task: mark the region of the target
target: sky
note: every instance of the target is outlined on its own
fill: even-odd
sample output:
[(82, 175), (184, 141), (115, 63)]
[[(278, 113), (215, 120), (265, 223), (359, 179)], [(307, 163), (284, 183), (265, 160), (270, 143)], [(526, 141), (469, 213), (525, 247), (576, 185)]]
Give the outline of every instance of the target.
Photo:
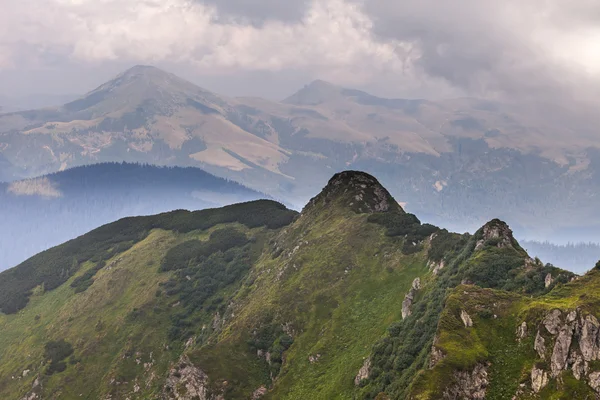
[(590, 0), (284, 0), (0, 0), (0, 97), (20, 96), (40, 93), (55, 94), (85, 93), (133, 65), (142, 64), (158, 66), (211, 90), (228, 95), (247, 95), (278, 99), (286, 97), (313, 79), (324, 79), (343, 86), (362, 89), (384, 97), (439, 98), (467, 96), (597, 104), (600, 82), (600, 1)]

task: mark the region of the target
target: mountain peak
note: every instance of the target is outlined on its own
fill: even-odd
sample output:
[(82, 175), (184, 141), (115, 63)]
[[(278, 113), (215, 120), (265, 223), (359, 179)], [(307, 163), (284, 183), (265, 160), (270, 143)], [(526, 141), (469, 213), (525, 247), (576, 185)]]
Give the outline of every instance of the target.
[(475, 235), (480, 236), (476, 246), (476, 250), (482, 248), (486, 243), (493, 244), (497, 247), (501, 248), (512, 247), (517, 247), (518, 243), (514, 237), (512, 232), (507, 223), (499, 219), (493, 219), (485, 224), (482, 228), (481, 227)]
[(297, 92), (283, 101), (285, 103), (297, 105), (316, 105), (325, 102), (334, 100), (342, 96), (342, 88), (323, 80), (315, 80), (301, 89)]
[(65, 105), (64, 109), (70, 112), (84, 113), (88, 117), (96, 117), (115, 112), (133, 112), (141, 108), (147, 111), (152, 107), (152, 112), (170, 115), (177, 106), (185, 106), (191, 99), (210, 109), (214, 109), (215, 105), (219, 106), (225, 103), (219, 97), (175, 75), (153, 66), (137, 65), (118, 75), (113, 79), (105, 83), (83, 97)]
[(387, 190), (379, 182), (376, 178), (369, 174), (361, 171), (344, 171), (334, 175), (322, 191), (308, 203), (303, 212), (304, 213), (319, 206), (326, 206), (332, 204), (338, 204), (343, 207), (348, 207), (357, 213), (369, 213), (398, 211), (403, 212), (400, 206)]

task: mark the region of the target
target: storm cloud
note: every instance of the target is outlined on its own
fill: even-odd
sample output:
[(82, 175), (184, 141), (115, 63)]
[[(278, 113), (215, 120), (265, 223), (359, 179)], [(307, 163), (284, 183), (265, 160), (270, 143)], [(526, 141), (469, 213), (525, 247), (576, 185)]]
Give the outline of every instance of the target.
[[(600, 88), (600, 2), (587, 0), (534, 0), (526, 2), (515, 0), (455, 0), (451, 1), (417, 0), (192, 0), (1, 0), (0, 27), (0, 85), (14, 87), (28, 76), (35, 76), (39, 91), (44, 91), (44, 76), (57, 76), (57, 71), (70, 71), (69, 75), (86, 77), (62, 92), (85, 91), (91, 79), (104, 80), (123, 66), (141, 63), (164, 66), (197, 82), (211, 81), (215, 90), (234, 80), (241, 94), (270, 95), (268, 85), (274, 80), (282, 90), (290, 90), (302, 79), (323, 78), (342, 85), (358, 87), (388, 96), (429, 97), (473, 96), (514, 99), (594, 103)], [(56, 85), (47, 84), (45, 90), (58, 91)], [(246, 77), (263, 78), (244, 84)]]

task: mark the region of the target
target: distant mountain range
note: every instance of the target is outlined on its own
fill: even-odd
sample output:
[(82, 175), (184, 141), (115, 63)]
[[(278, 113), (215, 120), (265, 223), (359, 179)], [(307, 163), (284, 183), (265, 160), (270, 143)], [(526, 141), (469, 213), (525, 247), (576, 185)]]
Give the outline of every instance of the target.
[(300, 206), (321, 186), (333, 172), (349, 168), (364, 170), (376, 174), (408, 210), (419, 214), (426, 220), (462, 231), (475, 229), (488, 219), (499, 217), (509, 220), (520, 238), (557, 241), (600, 240), (600, 212), (597, 207), (600, 190), (600, 157), (597, 134), (571, 124), (557, 112), (542, 113), (531, 104), (513, 104), (468, 98), (434, 102), (425, 100), (383, 99), (361, 91), (342, 88), (323, 81), (315, 81), (280, 103), (254, 98), (230, 98), (209, 92), (173, 75), (152, 67), (136, 66), (79, 99), (62, 106), (0, 115), (0, 180), (15, 180), (97, 162), (118, 161), (201, 167), (216, 175), (229, 178)]
[(0, 224), (3, 228), (0, 234), (0, 270), (6, 269), (41, 251), (76, 237), (94, 228), (127, 216), (147, 215), (180, 209), (196, 210), (270, 197), (238, 184), (212, 175), (198, 168), (177, 168), (130, 164), (109, 163), (74, 168), (41, 177), (7, 183), (0, 183)]

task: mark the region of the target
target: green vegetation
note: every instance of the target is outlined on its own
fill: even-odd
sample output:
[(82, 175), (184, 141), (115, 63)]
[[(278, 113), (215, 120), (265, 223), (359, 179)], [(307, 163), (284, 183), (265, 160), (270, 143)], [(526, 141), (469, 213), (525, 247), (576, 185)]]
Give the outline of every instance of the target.
[(72, 282), (70, 286), (74, 288), (76, 293), (81, 293), (88, 289), (94, 282), (93, 278), (97, 272), (106, 266), (106, 260), (101, 260), (103, 261), (98, 262), (95, 266), (87, 271), (82, 275), (75, 278)]
[[(201, 388), (210, 397), (222, 396), (226, 399), (249, 399), (262, 387), (269, 389), (262, 399), (439, 399), (455, 382), (457, 370), (469, 373), (478, 364), (486, 366), (489, 380), (485, 398), (495, 400), (510, 398), (528, 381), (532, 365), (538, 362), (533, 346), (535, 328), (549, 309), (578, 309), (598, 315), (600, 300), (600, 272), (596, 269), (572, 282), (572, 274), (528, 257), (502, 221), (492, 221), (474, 235), (459, 235), (425, 224), (398, 208), (384, 213), (367, 213), (382, 199), (380, 188), (363, 188), (369, 177), (352, 174), (312, 202), (301, 218), (277, 203), (265, 201), (191, 213), (184, 211), (118, 221), (35, 257), (16, 269), (0, 274), (0, 289), (16, 286), (9, 294), (0, 294), (1, 305), (14, 312), (0, 314), (0, 398), (19, 399), (30, 393), (36, 379), (40, 384), (36, 389), (41, 398), (161, 398), (168, 378), (179, 394), (186, 397), (187, 386), (178, 381), (185, 373), (208, 377)], [(541, 391), (541, 398), (577, 398), (591, 393), (586, 384), (566, 376)], [(514, 331), (523, 320), (531, 327), (528, 336), (517, 342)], [(402, 320), (403, 300), (412, 291), (411, 314)], [(367, 377), (354, 384), (362, 365), (370, 365)], [(370, 195), (367, 203), (349, 205), (364, 192)], [(466, 327), (460, 314), (467, 311), (474, 324)], [(415, 278), (420, 278), (420, 289), (410, 291)], [(347, 193), (341, 183), (353, 186)]]
[(405, 238), (403, 249), (404, 254), (410, 254), (418, 252), (423, 248), (421, 242), (430, 236), (434, 233), (439, 231), (439, 228), (429, 224), (422, 224), (416, 216), (412, 214), (401, 212), (393, 212), (391, 213), (381, 213), (373, 214), (368, 217), (368, 221), (374, 223), (378, 224), (386, 228), (386, 235), (391, 237), (400, 236)]
[(50, 362), (46, 371), (46, 374), (51, 375), (55, 373), (59, 373), (64, 371), (67, 367), (64, 361), (65, 359), (73, 354), (73, 348), (71, 344), (62, 339), (58, 341), (53, 341), (46, 343), (44, 356), (46, 360)]
[(100, 262), (126, 250), (134, 244), (145, 238), (152, 229), (160, 229), (171, 230), (183, 233), (207, 229), (218, 224), (237, 222), (251, 228), (265, 226), (270, 229), (276, 229), (287, 225), (293, 221), (297, 214), (278, 203), (266, 200), (261, 200), (221, 208), (191, 212), (183, 210), (146, 217), (126, 218), (99, 228), (85, 235), (36, 255), (14, 268), (0, 273), (0, 310), (6, 314), (14, 313), (25, 307), (33, 290), (40, 285), (46, 291), (56, 289), (76, 273), (84, 262), (89, 261)]

